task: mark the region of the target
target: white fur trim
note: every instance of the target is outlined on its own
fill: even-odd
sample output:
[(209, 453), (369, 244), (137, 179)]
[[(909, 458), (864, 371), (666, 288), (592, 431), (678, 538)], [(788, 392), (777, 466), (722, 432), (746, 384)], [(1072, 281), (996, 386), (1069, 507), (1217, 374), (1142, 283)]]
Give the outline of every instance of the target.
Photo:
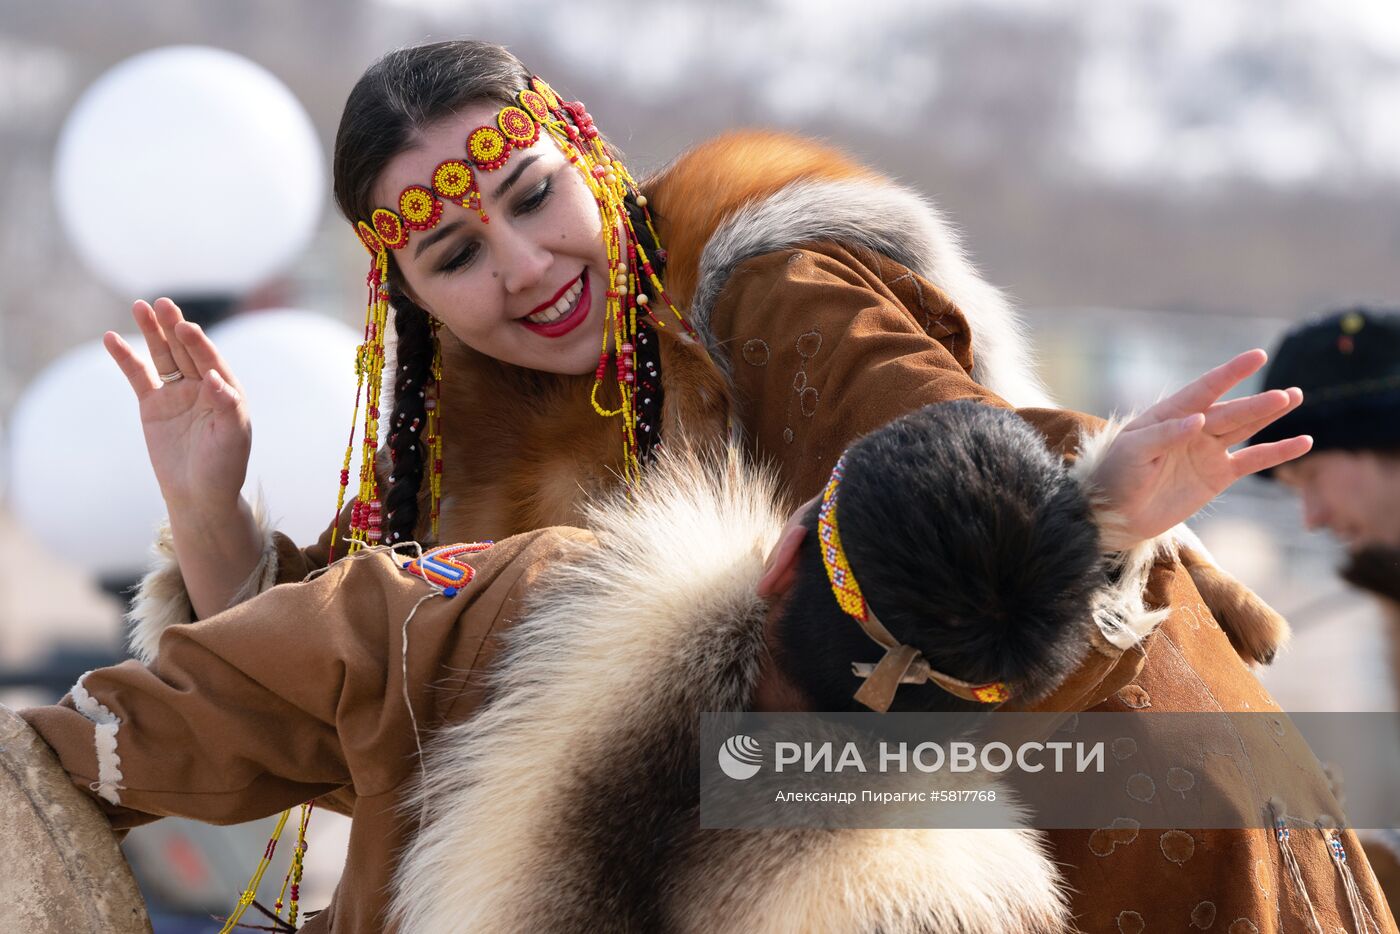
[[(704, 866), (707, 872), (685, 880), (686, 899), (675, 929), (692, 934), (739, 931), (761, 934), (804, 934), (815, 931), (873, 931), (901, 934), (941, 931), (995, 934), (1069, 930), (1060, 876), (1046, 855), (1039, 835), (1028, 831), (973, 829), (943, 830), (902, 830), (836, 831), (822, 838), (800, 838), (805, 847), (798, 858), (794, 836), (781, 831), (754, 831), (732, 841), (735, 865)], [(738, 869), (763, 864), (782, 867), (775, 880), (765, 873), (762, 883), (734, 886)], [(935, 781), (919, 790), (939, 788)]]
[(1053, 407), (1053, 402), (1037, 375), (1020, 317), (1002, 293), (983, 279), (966, 255), (959, 233), (927, 198), (908, 188), (876, 179), (838, 182), (798, 181), (738, 210), (719, 227), (707, 242), (700, 261), (697, 287), (688, 314), (704, 336), (709, 337), (709, 319), (714, 304), (737, 265), (750, 258), (804, 242), (828, 240), (870, 249), (893, 259), (943, 289), (966, 316), (973, 335), (973, 378), (1017, 407)]
[(83, 684), (83, 680), (93, 672), (88, 671), (81, 676), (70, 692), (78, 712), (95, 724), (94, 738), (99, 779), (90, 787), (101, 797), (114, 805), (119, 805), (122, 776), (120, 768), (121, 761), (117, 751), (117, 732), (121, 722), (107, 707), (92, 697)]
[[(1094, 615), (1101, 634), (1117, 648), (1126, 649), (1136, 645), (1168, 617), (1169, 609), (1148, 609), (1143, 594), (1151, 570), (1160, 557), (1175, 557), (1177, 537), (1184, 526), (1178, 526), (1168, 532), (1107, 556), (1108, 569), (1114, 583), (1096, 598)], [(1109, 448), (1127, 422), (1115, 417), (1099, 429), (1081, 436), (1077, 458), (1070, 470), (1071, 476), (1088, 492), (1100, 530), (1111, 535), (1122, 528), (1122, 519), (1108, 507), (1092, 478), (1105, 457)]]
[[(157, 656), (160, 636), (168, 627), (193, 622), (194, 613), (176, 557), (169, 522), (164, 520), (159, 528), (153, 548), (154, 566), (141, 578), (127, 618), (131, 626), (127, 644), (133, 656), (145, 663), (153, 662)], [(275, 583), (278, 569), (278, 555), (264, 505), (260, 497), (254, 508), (254, 518), (263, 546), (259, 562), (227, 605), (232, 606), (268, 589)]]
[[(421, 831), (396, 872), (390, 914), (398, 930), (441, 933), (475, 931), (520, 932), (572, 925), (549, 911), (594, 893), (574, 889), (576, 866), (609, 830), (579, 816), (597, 805), (596, 769), (626, 769), (676, 752), (668, 712), (739, 708), (756, 678), (764, 606), (754, 594), (765, 558), (786, 517), (774, 506), (773, 481), (735, 462), (708, 466), (670, 452), (647, 473), (635, 497), (595, 508), (588, 517), (598, 544), (554, 566), (540, 582), (493, 675), (493, 699), (471, 719), (442, 730), (429, 749), (413, 805), (421, 810)], [(946, 929), (977, 933), (1063, 930), (1067, 917), (1057, 872), (1031, 831), (880, 830), (809, 833), (754, 831), (699, 838), (706, 852), (676, 869), (660, 899), (676, 931), (802, 932), (812, 930), (883, 930), (889, 934)], [(596, 818), (605, 824), (627, 819), (620, 811)], [(640, 843), (605, 837), (604, 847)]]

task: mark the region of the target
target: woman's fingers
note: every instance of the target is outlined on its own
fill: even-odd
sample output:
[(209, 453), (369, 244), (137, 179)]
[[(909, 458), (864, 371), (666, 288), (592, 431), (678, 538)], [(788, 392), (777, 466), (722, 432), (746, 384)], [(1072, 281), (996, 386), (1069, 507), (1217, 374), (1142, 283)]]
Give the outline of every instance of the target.
[[(159, 298), (153, 307), (155, 315), (169, 346), (175, 366), (188, 378), (199, 378), (201, 371), (182, 342), (176, 336), (177, 329), (185, 320), (178, 306), (168, 298)], [(162, 370), (162, 374), (174, 371)]]
[[(1278, 390), (1219, 405), (1233, 405), (1258, 399), (1262, 396), (1273, 396), (1268, 405), (1262, 403), (1249, 407), (1240, 407), (1235, 418), (1222, 421), (1223, 430), (1211, 430), (1227, 448), (1242, 442), (1295, 409), (1301, 404), (1303, 397), (1302, 390), (1295, 387), (1287, 390)], [(1210, 430), (1208, 415), (1208, 430)]]
[(1295, 397), (1301, 400), (1301, 391), (1291, 391), (1278, 389), (1211, 405), (1207, 411), (1205, 428), (1208, 433), (1222, 439), (1255, 425), (1262, 419), (1273, 419), (1296, 406)]
[(1312, 448), (1313, 440), (1310, 436), (1302, 435), (1275, 442), (1252, 446), (1230, 456), (1237, 478), (1272, 468), (1306, 454)]
[(159, 388), (160, 382), (154, 369), (146, 361), (139, 357), (125, 340), (117, 333), (109, 331), (104, 334), (103, 341), (104, 347), (124, 374), (139, 399), (149, 392)]
[(1115, 447), (1122, 446), (1124, 455), (1133, 463), (1147, 463), (1162, 455), (1200, 430), (1206, 417), (1197, 413), (1186, 417), (1160, 421), (1137, 429), (1125, 429), (1114, 442)]
[(238, 383), (227, 363), (222, 357), (217, 348), (200, 326), (192, 322), (184, 321), (176, 327), (175, 334), (177, 340), (190, 356), (199, 373), (207, 375), (211, 369), (217, 371), (222, 378), (223, 382), (236, 388), (240, 388)]
[(1145, 425), (1204, 411), (1221, 396), (1243, 380), (1258, 371), (1267, 361), (1267, 355), (1262, 349), (1254, 349), (1240, 354), (1202, 375), (1174, 394), (1151, 407), (1129, 426), (1134, 427), (1141, 423)]
[(235, 410), (241, 399), (241, 394), (237, 388), (226, 381), (217, 369), (211, 368), (204, 373), (210, 400), (216, 408), (227, 410)]
[(173, 373), (179, 369), (166, 336), (151, 305), (147, 302), (138, 300), (133, 304), (132, 315), (146, 343), (156, 374), (164, 374)]

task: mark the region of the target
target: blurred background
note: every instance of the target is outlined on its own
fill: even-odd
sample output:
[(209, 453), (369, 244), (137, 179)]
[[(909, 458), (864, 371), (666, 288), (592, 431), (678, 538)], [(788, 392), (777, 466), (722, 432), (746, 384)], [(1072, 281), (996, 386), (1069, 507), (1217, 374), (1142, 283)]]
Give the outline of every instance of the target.
[[(345, 94), (371, 60), (396, 45), (467, 35), (503, 42), (565, 94), (582, 99), (640, 176), (720, 129), (761, 124), (824, 137), (933, 197), (959, 225), (987, 278), (1011, 292), (1033, 330), (1043, 375), (1062, 404), (1103, 415), (1137, 407), (1243, 348), (1272, 345), (1283, 329), (1312, 314), (1360, 302), (1400, 305), (1400, 9), (1390, 0), (1231, 0), (1187, 4), (1162, 0), (759, 0), (454, 2), (450, 0), (127, 0), (119, 4), (0, 1), (0, 256), (7, 280), (0, 297), (0, 700), (13, 705), (57, 698), (81, 672), (121, 655), (123, 594), (142, 570), (162, 507), (149, 473), (133, 397), (96, 342), (107, 328), (131, 334), (130, 300), (171, 294), (205, 317), (248, 390), (257, 428), (250, 481), (283, 527), (304, 541), (330, 520), (353, 388), (352, 353), (363, 317), (363, 249), (329, 202), (329, 151)], [(1342, 554), (1323, 534), (1303, 531), (1297, 502), (1270, 483), (1244, 481), (1192, 523), (1220, 560), (1292, 620), (1295, 646), (1262, 677), (1289, 710), (1395, 710), (1379, 611), (1333, 576)], [(234, 871), (194, 826), (131, 840), (148, 850), (147, 890), (170, 889), (171, 914), (157, 930), (203, 930), (189, 915), (224, 910), (262, 846), (259, 827), (234, 844)], [(191, 44), (225, 51), (217, 84), (227, 108), (208, 106), (177, 125), (161, 125), (139, 101), (178, 100), (185, 87), (127, 61), (151, 50)], [(344, 824), (318, 816), (308, 862), (311, 904), (337, 876)], [(173, 146), (187, 172), (148, 177)], [(102, 78), (129, 77), (128, 97), (101, 98)]]

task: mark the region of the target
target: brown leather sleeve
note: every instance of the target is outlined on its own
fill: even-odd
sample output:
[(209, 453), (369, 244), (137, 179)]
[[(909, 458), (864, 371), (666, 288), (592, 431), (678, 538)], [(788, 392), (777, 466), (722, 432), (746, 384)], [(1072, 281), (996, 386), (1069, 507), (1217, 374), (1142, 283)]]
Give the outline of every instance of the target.
[[(220, 824), (261, 817), (350, 785), (358, 798), (384, 793), (402, 782), (416, 761), (417, 745), (442, 718), (477, 664), (490, 657), (483, 649), (515, 616), (502, 611), (518, 599), (520, 579), (573, 541), (569, 533), (543, 530), (510, 538), (471, 558), (475, 577), (452, 598), (436, 596), (422, 580), (402, 571), (386, 552), (365, 553), (340, 562), (310, 582), (275, 587), (206, 620), (170, 629), (162, 638), (159, 658), (148, 667), (133, 661), (87, 673), (64, 703), (20, 712), (57, 754), (76, 785), (90, 794), (100, 790), (98, 723), (114, 731), (118, 798), (101, 802), (116, 826), (129, 826), (155, 815), (181, 815)], [(79, 698), (92, 698), (87, 711)]]
[[(842, 450), (852, 441), (896, 417), (931, 403), (972, 398), (1003, 408), (1010, 405), (971, 378), (972, 338), (966, 317), (937, 287), (887, 259), (826, 243), (759, 256), (738, 266), (713, 310), (709, 326), (732, 374), (737, 412), (749, 446), (762, 459), (775, 463), (798, 501), (817, 493)], [(1064, 409), (1020, 410), (1056, 450), (1071, 451), (1082, 427), (1099, 421)]]

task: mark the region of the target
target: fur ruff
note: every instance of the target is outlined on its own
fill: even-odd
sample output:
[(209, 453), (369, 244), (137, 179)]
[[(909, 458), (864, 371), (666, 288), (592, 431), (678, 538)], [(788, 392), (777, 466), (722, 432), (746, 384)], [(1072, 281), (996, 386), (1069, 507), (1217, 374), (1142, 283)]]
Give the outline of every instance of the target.
[(737, 266), (749, 258), (821, 239), (884, 254), (942, 289), (965, 314), (973, 337), (973, 378), (1016, 406), (1049, 407), (1054, 404), (1036, 374), (1023, 323), (1005, 296), (980, 275), (966, 254), (960, 234), (930, 200), (813, 141), (782, 134), (746, 131), (719, 137), (686, 154), (645, 186), (656, 195), (671, 258), (667, 283), (719, 361), (727, 356), (715, 347), (708, 326), (713, 306)]
[[(168, 521), (163, 521), (152, 549), (154, 560), (151, 569), (142, 577), (126, 618), (131, 627), (128, 637), (128, 648), (134, 657), (147, 664), (157, 659), (160, 636), (171, 626), (193, 622), (195, 616), (175, 554), (172, 534)], [(272, 526), (260, 497), (254, 508), (254, 517), (263, 546), (259, 562), (231, 599), (228, 606), (234, 606), (270, 588), (277, 581), (278, 559)]]
[[(1179, 560), (1188, 572), (1202, 600), (1246, 664), (1269, 664), (1290, 639), (1291, 631), (1285, 619), (1240, 582), (1221, 569), (1195, 533), (1182, 522), (1161, 536), (1112, 555), (1110, 571), (1115, 586), (1104, 594), (1095, 616), (1101, 632), (1114, 646), (1123, 650), (1141, 641), (1167, 617), (1168, 610), (1149, 610), (1143, 599), (1148, 576), (1159, 559)], [(1110, 445), (1130, 419), (1113, 418), (1100, 429), (1083, 437), (1071, 473), (1090, 493), (1100, 527), (1110, 532), (1121, 527), (1121, 519), (1108, 509), (1089, 478), (1103, 460)]]
[(390, 911), (397, 930), (441, 933), (462, 931), (717, 931), (794, 932), (840, 930), (1003, 932), (1063, 930), (1066, 914), (1056, 871), (1031, 831), (698, 831), (695, 807), (699, 711), (744, 709), (758, 672), (765, 607), (754, 595), (766, 555), (785, 518), (776, 506), (772, 479), (740, 465), (672, 455), (649, 473), (639, 494), (594, 507), (587, 518), (599, 543), (560, 565), (533, 595), (493, 676), (493, 699), (471, 719), (444, 729), (430, 745), (413, 805), (420, 810), (422, 830), (398, 869)]
[[(1169, 609), (1149, 609), (1144, 599), (1148, 576), (1159, 558), (1175, 559), (1177, 546), (1173, 530), (1111, 555), (1109, 569), (1111, 585), (1095, 602), (1094, 618), (1101, 634), (1118, 649), (1128, 649), (1140, 642), (1168, 617)], [(1100, 428), (1081, 437), (1076, 460), (1070, 469), (1071, 476), (1088, 492), (1100, 530), (1110, 534), (1122, 527), (1123, 519), (1110, 509), (1090, 478), (1103, 461), (1111, 445), (1126, 424), (1125, 420), (1114, 418)]]

